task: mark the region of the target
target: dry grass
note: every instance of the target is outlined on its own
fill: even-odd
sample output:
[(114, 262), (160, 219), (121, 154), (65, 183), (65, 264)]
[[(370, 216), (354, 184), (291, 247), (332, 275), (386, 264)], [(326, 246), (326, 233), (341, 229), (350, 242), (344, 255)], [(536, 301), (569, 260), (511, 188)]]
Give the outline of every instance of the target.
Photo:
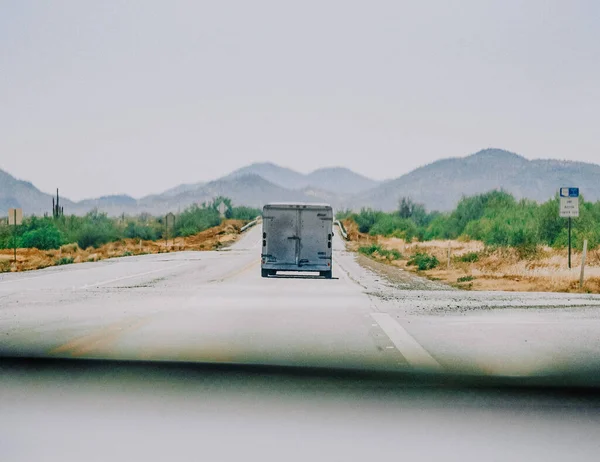
[[(436, 256), (441, 263), (436, 269), (419, 272), (427, 277), (445, 282), (454, 286), (470, 290), (568, 292), (600, 293), (600, 249), (589, 251), (586, 261), (584, 287), (580, 289), (579, 284), (581, 253), (573, 251), (572, 256), (572, 269), (568, 269), (567, 264), (568, 258), (566, 249), (554, 249), (542, 246), (534, 255), (524, 259), (516, 249), (505, 249), (487, 250), (481, 241), (435, 241), (406, 243), (403, 239), (364, 235), (358, 232), (356, 224), (348, 219), (344, 224), (348, 230), (350, 239), (349, 246), (350, 250), (356, 250), (361, 246), (376, 243), (389, 250), (396, 249), (405, 257), (390, 264), (415, 272), (415, 267), (406, 266), (407, 258), (418, 252), (426, 252)], [(472, 262), (460, 261), (460, 257), (475, 252), (479, 260)], [(450, 245), (451, 260), (448, 267), (448, 249)], [(459, 282), (459, 278), (472, 279)]]
[(240, 233), (240, 229), (244, 222), (240, 220), (225, 220), (221, 225), (211, 228), (192, 236), (181, 238), (169, 239), (168, 245), (165, 241), (144, 241), (137, 239), (125, 239), (115, 242), (106, 244), (96, 249), (91, 247), (87, 249), (80, 249), (77, 244), (71, 244), (63, 245), (60, 249), (44, 251), (36, 249), (18, 249), (16, 266), (13, 262), (13, 250), (0, 250), (0, 272), (13, 271), (24, 271), (43, 268), (56, 265), (60, 260), (73, 258), (73, 263), (96, 261), (108, 258), (137, 255), (189, 250), (212, 250), (217, 249), (235, 241)]

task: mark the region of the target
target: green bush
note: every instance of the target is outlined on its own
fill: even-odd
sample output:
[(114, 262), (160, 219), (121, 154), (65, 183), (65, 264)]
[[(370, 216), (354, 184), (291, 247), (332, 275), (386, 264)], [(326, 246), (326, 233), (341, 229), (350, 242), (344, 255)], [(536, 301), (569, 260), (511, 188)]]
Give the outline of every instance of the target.
[(44, 226), (36, 229), (24, 232), (20, 239), (20, 247), (27, 248), (36, 248), (41, 250), (58, 249), (63, 243), (63, 238), (61, 233), (53, 224), (48, 224)]
[(249, 207), (240, 206), (238, 207), (233, 207), (231, 213), (231, 218), (241, 220), (245, 220), (250, 221), (261, 215), (261, 210), (255, 208)]
[(133, 221), (129, 221), (126, 226), (124, 232), (124, 237), (129, 238), (135, 239), (150, 240), (156, 240), (159, 236), (157, 230), (146, 224), (141, 224)]
[(67, 257), (62, 257), (54, 262), (57, 265), (65, 265), (74, 263), (74, 258), (70, 256), (65, 256)]
[(217, 210), (211, 204), (204, 204), (201, 206), (194, 204), (179, 215), (176, 220), (174, 228), (176, 236), (189, 236), (198, 233), (207, 229), (218, 225), (221, 223), (221, 219)]
[(377, 244), (372, 244), (368, 246), (363, 246), (358, 249), (359, 253), (361, 253), (370, 257), (373, 253), (383, 251), (382, 247)]
[(412, 258), (406, 264), (412, 266), (417, 266), (418, 270), (429, 270), (434, 268), (439, 265), (439, 261), (435, 256), (424, 253), (419, 252), (412, 256)]
[(479, 253), (475, 252), (471, 252), (462, 255), (457, 258), (458, 261), (463, 262), (469, 262), (467, 263), (477, 262), (479, 259)]
[(353, 212), (349, 209), (344, 209), (336, 212), (335, 216), (337, 220), (343, 220), (351, 217)]
[(393, 260), (397, 260), (402, 258), (402, 254), (396, 249), (389, 250), (388, 257)]
[(403, 258), (401, 254), (397, 249), (388, 250), (384, 248), (377, 244), (370, 244), (372, 245), (360, 247), (358, 251), (363, 254), (368, 256), (372, 256), (376, 253), (381, 256), (390, 260), (395, 260)]
[(358, 214), (354, 214), (352, 217), (357, 224), (359, 229), (359, 232), (364, 233), (370, 233), (371, 229), (379, 219), (385, 216), (386, 214), (382, 212), (363, 208)]
[(106, 243), (116, 240), (116, 235), (109, 229), (102, 227), (95, 226), (92, 224), (86, 224), (81, 228), (77, 234), (76, 241), (80, 248), (85, 249), (89, 247), (97, 248)]
[(473, 281), (475, 278), (474, 276), (469, 275), (467, 276), (459, 277), (457, 280), (458, 283), (467, 282)]
[(412, 220), (392, 215), (384, 214), (378, 218), (370, 230), (371, 235), (393, 236), (411, 241), (418, 233), (418, 229), (416, 224)]

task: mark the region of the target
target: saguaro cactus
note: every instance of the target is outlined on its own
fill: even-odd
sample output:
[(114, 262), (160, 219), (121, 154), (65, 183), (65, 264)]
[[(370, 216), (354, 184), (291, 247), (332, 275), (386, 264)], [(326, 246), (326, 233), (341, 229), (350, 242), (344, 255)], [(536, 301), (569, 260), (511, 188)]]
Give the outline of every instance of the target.
[(53, 216), (54, 218), (58, 218), (64, 215), (64, 207), (60, 206), (59, 199), (59, 191), (57, 187), (56, 202), (53, 197), (52, 202), (52, 210)]

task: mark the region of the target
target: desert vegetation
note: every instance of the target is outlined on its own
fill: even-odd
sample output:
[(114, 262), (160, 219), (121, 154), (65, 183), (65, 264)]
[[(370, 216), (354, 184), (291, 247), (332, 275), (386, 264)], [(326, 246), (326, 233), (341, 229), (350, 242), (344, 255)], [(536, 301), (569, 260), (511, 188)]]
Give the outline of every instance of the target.
[[(591, 203), (580, 197), (580, 217), (572, 220), (573, 268), (567, 268), (567, 220), (558, 216), (558, 197), (541, 204), (527, 200), (518, 200), (503, 191), (493, 191), (488, 193), (462, 199), (455, 209), (448, 213), (427, 212), (424, 207), (408, 199), (402, 199), (396, 212), (386, 213), (366, 208), (355, 214), (345, 210), (337, 217), (343, 220), (351, 240), (350, 247), (374, 259), (437, 279), (458, 287), (475, 290), (573, 291), (600, 292), (600, 202)], [(588, 240), (587, 268), (584, 286), (579, 288), (579, 267), (582, 256), (581, 251), (584, 240)], [(389, 257), (393, 254), (399, 258)]]
[[(512, 195), (502, 191), (492, 191), (487, 193), (463, 198), (451, 213), (427, 212), (423, 206), (407, 198), (402, 198), (396, 211), (391, 213), (387, 213), (370, 209), (363, 209), (357, 213), (343, 211), (338, 215), (338, 219), (350, 219), (358, 225), (358, 232), (374, 236), (395, 237), (409, 241), (427, 241), (443, 239), (474, 240), (480, 241), (489, 247), (509, 247), (518, 249), (524, 253), (533, 252), (537, 246), (548, 246), (554, 248), (564, 248), (568, 243), (567, 220), (558, 216), (559, 203), (558, 196), (541, 204), (534, 201), (525, 199), (517, 200)], [(596, 249), (600, 244), (600, 201), (590, 203), (580, 196), (580, 217), (572, 220), (572, 241), (574, 249), (581, 249), (584, 240), (588, 240), (589, 249)]]
[[(9, 227), (5, 222), (0, 225), (0, 272), (56, 265), (62, 265), (117, 256), (123, 256), (171, 250), (210, 249), (222, 243), (224, 239), (214, 239), (205, 231), (222, 227), (222, 234), (234, 234), (245, 222), (255, 218), (262, 213), (258, 209), (234, 206), (228, 198), (219, 197), (210, 202), (191, 206), (175, 216), (174, 222), (166, 228), (165, 217), (157, 217), (146, 214), (133, 217), (125, 216), (114, 218), (96, 210), (90, 212), (84, 216), (64, 215), (53, 210), (52, 216), (30, 216), (25, 218), (14, 234), (14, 227)], [(25, 265), (11, 265), (9, 260), (15, 239), (22, 260), (27, 260), (27, 254), (40, 264), (29, 263)], [(224, 220), (216, 209), (221, 202), (225, 202), (227, 209)], [(198, 236), (209, 238), (205, 245), (198, 241)]]

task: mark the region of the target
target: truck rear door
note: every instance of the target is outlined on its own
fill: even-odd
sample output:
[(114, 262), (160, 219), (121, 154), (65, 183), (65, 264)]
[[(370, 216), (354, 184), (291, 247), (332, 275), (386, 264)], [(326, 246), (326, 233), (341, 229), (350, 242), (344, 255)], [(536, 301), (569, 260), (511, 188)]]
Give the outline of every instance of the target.
[(267, 261), (270, 263), (275, 263), (279, 265), (298, 265), (298, 249), (299, 245), (298, 226), (298, 219), (299, 211), (291, 208), (270, 208), (267, 215), (262, 218), (267, 222), (266, 231), (267, 250)]
[(302, 209), (300, 212), (300, 238), (299, 265), (326, 265), (331, 257), (331, 242), (329, 239), (329, 233), (331, 233), (332, 223), (332, 213), (330, 209)]

